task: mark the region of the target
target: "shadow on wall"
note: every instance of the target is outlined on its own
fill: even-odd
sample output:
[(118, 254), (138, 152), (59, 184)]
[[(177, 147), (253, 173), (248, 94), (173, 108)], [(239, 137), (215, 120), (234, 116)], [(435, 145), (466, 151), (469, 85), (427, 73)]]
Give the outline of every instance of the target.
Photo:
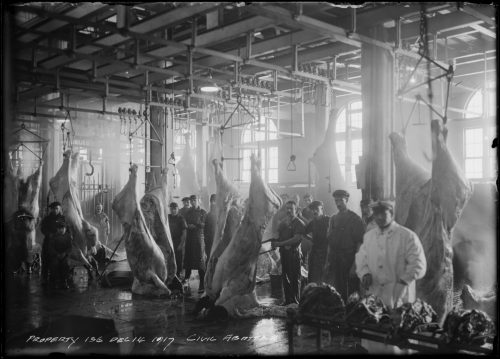
[(479, 290), (489, 288), (496, 283), (496, 228), (497, 222), (496, 211), (496, 207), (498, 195), (496, 187), (494, 183), (479, 183), (474, 185), (473, 195), (465, 207), (461, 217), (453, 231), (452, 235), (453, 249), (454, 255), (453, 264), (455, 283), (461, 287), (455, 289), (460, 289), (464, 282)]

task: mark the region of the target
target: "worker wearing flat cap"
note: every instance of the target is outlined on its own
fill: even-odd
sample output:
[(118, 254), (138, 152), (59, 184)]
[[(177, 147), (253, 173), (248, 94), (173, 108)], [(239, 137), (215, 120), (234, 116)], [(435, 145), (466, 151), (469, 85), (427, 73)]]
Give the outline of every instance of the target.
[(48, 252), (49, 248), (49, 244), (51, 237), (57, 232), (56, 221), (65, 221), (65, 218), (63, 214), (61, 203), (57, 201), (54, 201), (48, 206), (49, 212), (43, 219), (40, 226), (41, 231), (44, 236), (41, 253), (41, 260), (42, 264), (41, 269), (41, 279), (42, 285), (48, 284), (49, 264), (49, 256)]
[(359, 281), (356, 276), (354, 259), (357, 251), (362, 242), (365, 229), (364, 224), (361, 218), (347, 207), (349, 197), (349, 193), (342, 189), (334, 191), (333, 196), (334, 200), (339, 212), (331, 218), (327, 237), (328, 239), (328, 248), (327, 261), (325, 273), (327, 282), (333, 285), (345, 301), (351, 293), (359, 290)]
[(377, 201), (371, 205), (377, 227), (367, 232), (364, 236), (364, 240), (356, 256), (356, 273), (361, 280), (361, 284), (364, 290), (381, 298), (386, 306), (390, 308), (397, 306), (398, 302), (412, 302), (416, 299), (415, 294), (415, 281), (421, 278), (425, 275), (427, 265), (422, 245), (417, 235), (409, 229), (395, 222), (393, 218), (394, 214), (394, 207), (392, 203), (387, 201)]
[(171, 202), (169, 206), (170, 208), (170, 212), (168, 216), (169, 227), (172, 239), (176, 261), (177, 267), (177, 277), (180, 277), (181, 272), (183, 268), (184, 256), (185, 250), (185, 246), (187, 231), (187, 224), (183, 216), (179, 212), (178, 204), (175, 202)]
[(181, 201), (182, 201), (183, 205), (183, 207), (179, 209), (179, 214), (183, 216), (185, 218), (187, 211), (191, 208), (190, 199), (189, 197), (183, 197)]
[(199, 278), (200, 279), (198, 292), (202, 293), (204, 290), (204, 278), (206, 267), (206, 258), (204, 236), (204, 229), (206, 221), (207, 212), (199, 206), (198, 196), (193, 194), (190, 197), (191, 208), (186, 213), (185, 218), (187, 225), (187, 233), (184, 259), (185, 279), (189, 281), (192, 269), (198, 270)]
[(313, 215), (312, 220), (307, 223), (305, 229), (305, 234), (307, 235), (311, 234), (312, 247), (309, 253), (308, 280), (309, 284), (310, 282), (321, 283), (323, 280), (323, 271), (326, 260), (328, 246), (327, 235), (330, 218), (323, 213), (323, 202), (319, 201), (312, 201), (307, 208), (310, 210)]

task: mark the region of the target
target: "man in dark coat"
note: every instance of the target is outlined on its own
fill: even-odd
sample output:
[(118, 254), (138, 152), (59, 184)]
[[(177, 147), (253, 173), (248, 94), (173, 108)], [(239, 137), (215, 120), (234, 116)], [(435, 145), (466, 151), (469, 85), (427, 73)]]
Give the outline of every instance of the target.
[(283, 305), (287, 305), (293, 303), (299, 304), (301, 273), (301, 253), (300, 246), (305, 230), (304, 222), (297, 216), (297, 204), (293, 201), (289, 201), (285, 204), (286, 208), (287, 217), (281, 221), (278, 227), (279, 240), (272, 240), (272, 248), (280, 247), (280, 254), (282, 269), (282, 281), (285, 298)]
[(41, 268), (41, 275), (42, 285), (46, 285), (48, 283), (49, 267), (49, 254), (48, 250), (51, 236), (55, 234), (57, 230), (56, 221), (65, 221), (65, 217), (62, 213), (62, 208), (61, 203), (56, 201), (57, 202), (52, 202), (49, 206), (49, 212), (47, 216), (42, 220), (40, 229), (44, 237), (41, 254), (42, 267)]
[(190, 197), (191, 207), (186, 213), (185, 218), (188, 227), (187, 232), (184, 265), (186, 273), (185, 278), (189, 281), (192, 269), (198, 270), (200, 282), (199, 285), (199, 291), (200, 293), (204, 291), (204, 277), (206, 269), (206, 258), (204, 238), (204, 229), (206, 220), (207, 212), (199, 206), (198, 198), (195, 194)]
[(312, 220), (306, 225), (305, 234), (312, 234), (312, 247), (309, 253), (308, 282), (322, 283), (323, 278), (323, 272), (326, 261), (326, 257), (328, 248), (327, 234), (329, 225), (330, 218), (323, 213), (323, 203), (320, 201), (314, 201), (307, 207), (313, 215)]
[(349, 197), (349, 193), (344, 190), (336, 190), (333, 194), (334, 199), (339, 212), (331, 218), (328, 235), (328, 252), (326, 270), (325, 269), (327, 282), (333, 285), (345, 301), (351, 293), (359, 290), (359, 280), (356, 275), (354, 259), (357, 252), (363, 241), (363, 237), (365, 229), (362, 219), (355, 213), (347, 208), (347, 204)]
[(207, 216), (204, 229), (205, 252), (208, 260), (210, 256), (212, 246), (215, 235), (216, 225), (217, 221), (216, 210), (216, 195), (212, 194), (210, 197), (210, 207)]
[(170, 209), (170, 213), (168, 216), (169, 226), (171, 234), (174, 250), (177, 267), (177, 276), (180, 277), (180, 273), (183, 268), (184, 256), (187, 231), (187, 225), (184, 217), (180, 215), (179, 210), (177, 203), (173, 202), (169, 204)]
[(72, 250), (72, 238), (71, 233), (67, 230), (65, 221), (63, 218), (59, 218), (55, 221), (56, 233), (51, 234), (48, 249), (50, 277), (51, 284), (57, 288), (68, 289), (68, 282), (70, 274), (69, 257)]

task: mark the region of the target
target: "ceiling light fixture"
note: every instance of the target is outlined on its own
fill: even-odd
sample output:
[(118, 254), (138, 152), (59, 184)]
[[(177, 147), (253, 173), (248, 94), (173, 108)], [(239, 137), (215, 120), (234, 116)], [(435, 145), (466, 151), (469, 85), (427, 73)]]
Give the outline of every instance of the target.
[(206, 93), (215, 93), (219, 91), (220, 89), (215, 82), (212, 81), (212, 75), (210, 70), (209, 74), (209, 78), (210, 80), (208, 84), (200, 87), (200, 91)]

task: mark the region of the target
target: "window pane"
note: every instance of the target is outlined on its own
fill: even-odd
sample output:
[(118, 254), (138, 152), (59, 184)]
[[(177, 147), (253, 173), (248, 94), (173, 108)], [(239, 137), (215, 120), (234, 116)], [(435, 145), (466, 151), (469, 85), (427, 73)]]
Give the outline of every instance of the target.
[(242, 179), (241, 177), (242, 182), (250, 182), (250, 171), (248, 170), (244, 170), (242, 173)]
[(483, 128), (476, 128), (474, 129), (465, 129), (465, 154), (466, 158), (473, 157), (483, 157)]
[(362, 129), (362, 113), (360, 112), (355, 113), (351, 114), (351, 128), (355, 130), (359, 130)]
[(483, 178), (482, 159), (466, 159), (465, 162), (465, 169), (466, 177), (469, 178)]
[(272, 119), (268, 119), (268, 123), (269, 137), (270, 140), (274, 140), (277, 139), (277, 128), (273, 120)]
[(270, 169), (269, 172), (269, 177), (268, 182), (271, 183), (278, 183), (278, 170), (276, 169)]
[(353, 110), (357, 110), (362, 109), (362, 102), (360, 101), (355, 101), (357, 102), (352, 102), (350, 105), (350, 109)]
[(465, 118), (474, 118), (482, 116), (483, 110), (483, 96), (481, 91), (477, 91), (470, 99), (466, 107), (466, 111), (468, 111), (471, 113), (466, 113)]
[(346, 132), (346, 112), (345, 107), (340, 113), (338, 116), (336, 127), (336, 133), (339, 133)]
[[(362, 140), (360, 139), (354, 139), (356, 140), (352, 140), (351, 148), (352, 154), (352, 162), (350, 162), (354, 165), (359, 163), (359, 157), (362, 156)], [(355, 171), (351, 172), (354, 173), (354, 172)]]
[(338, 155), (339, 164), (343, 165), (344, 163), (345, 165), (345, 141), (337, 141), (336, 143), (337, 157)]
[(278, 147), (270, 147), (269, 150), (269, 168), (272, 169), (278, 168)]

